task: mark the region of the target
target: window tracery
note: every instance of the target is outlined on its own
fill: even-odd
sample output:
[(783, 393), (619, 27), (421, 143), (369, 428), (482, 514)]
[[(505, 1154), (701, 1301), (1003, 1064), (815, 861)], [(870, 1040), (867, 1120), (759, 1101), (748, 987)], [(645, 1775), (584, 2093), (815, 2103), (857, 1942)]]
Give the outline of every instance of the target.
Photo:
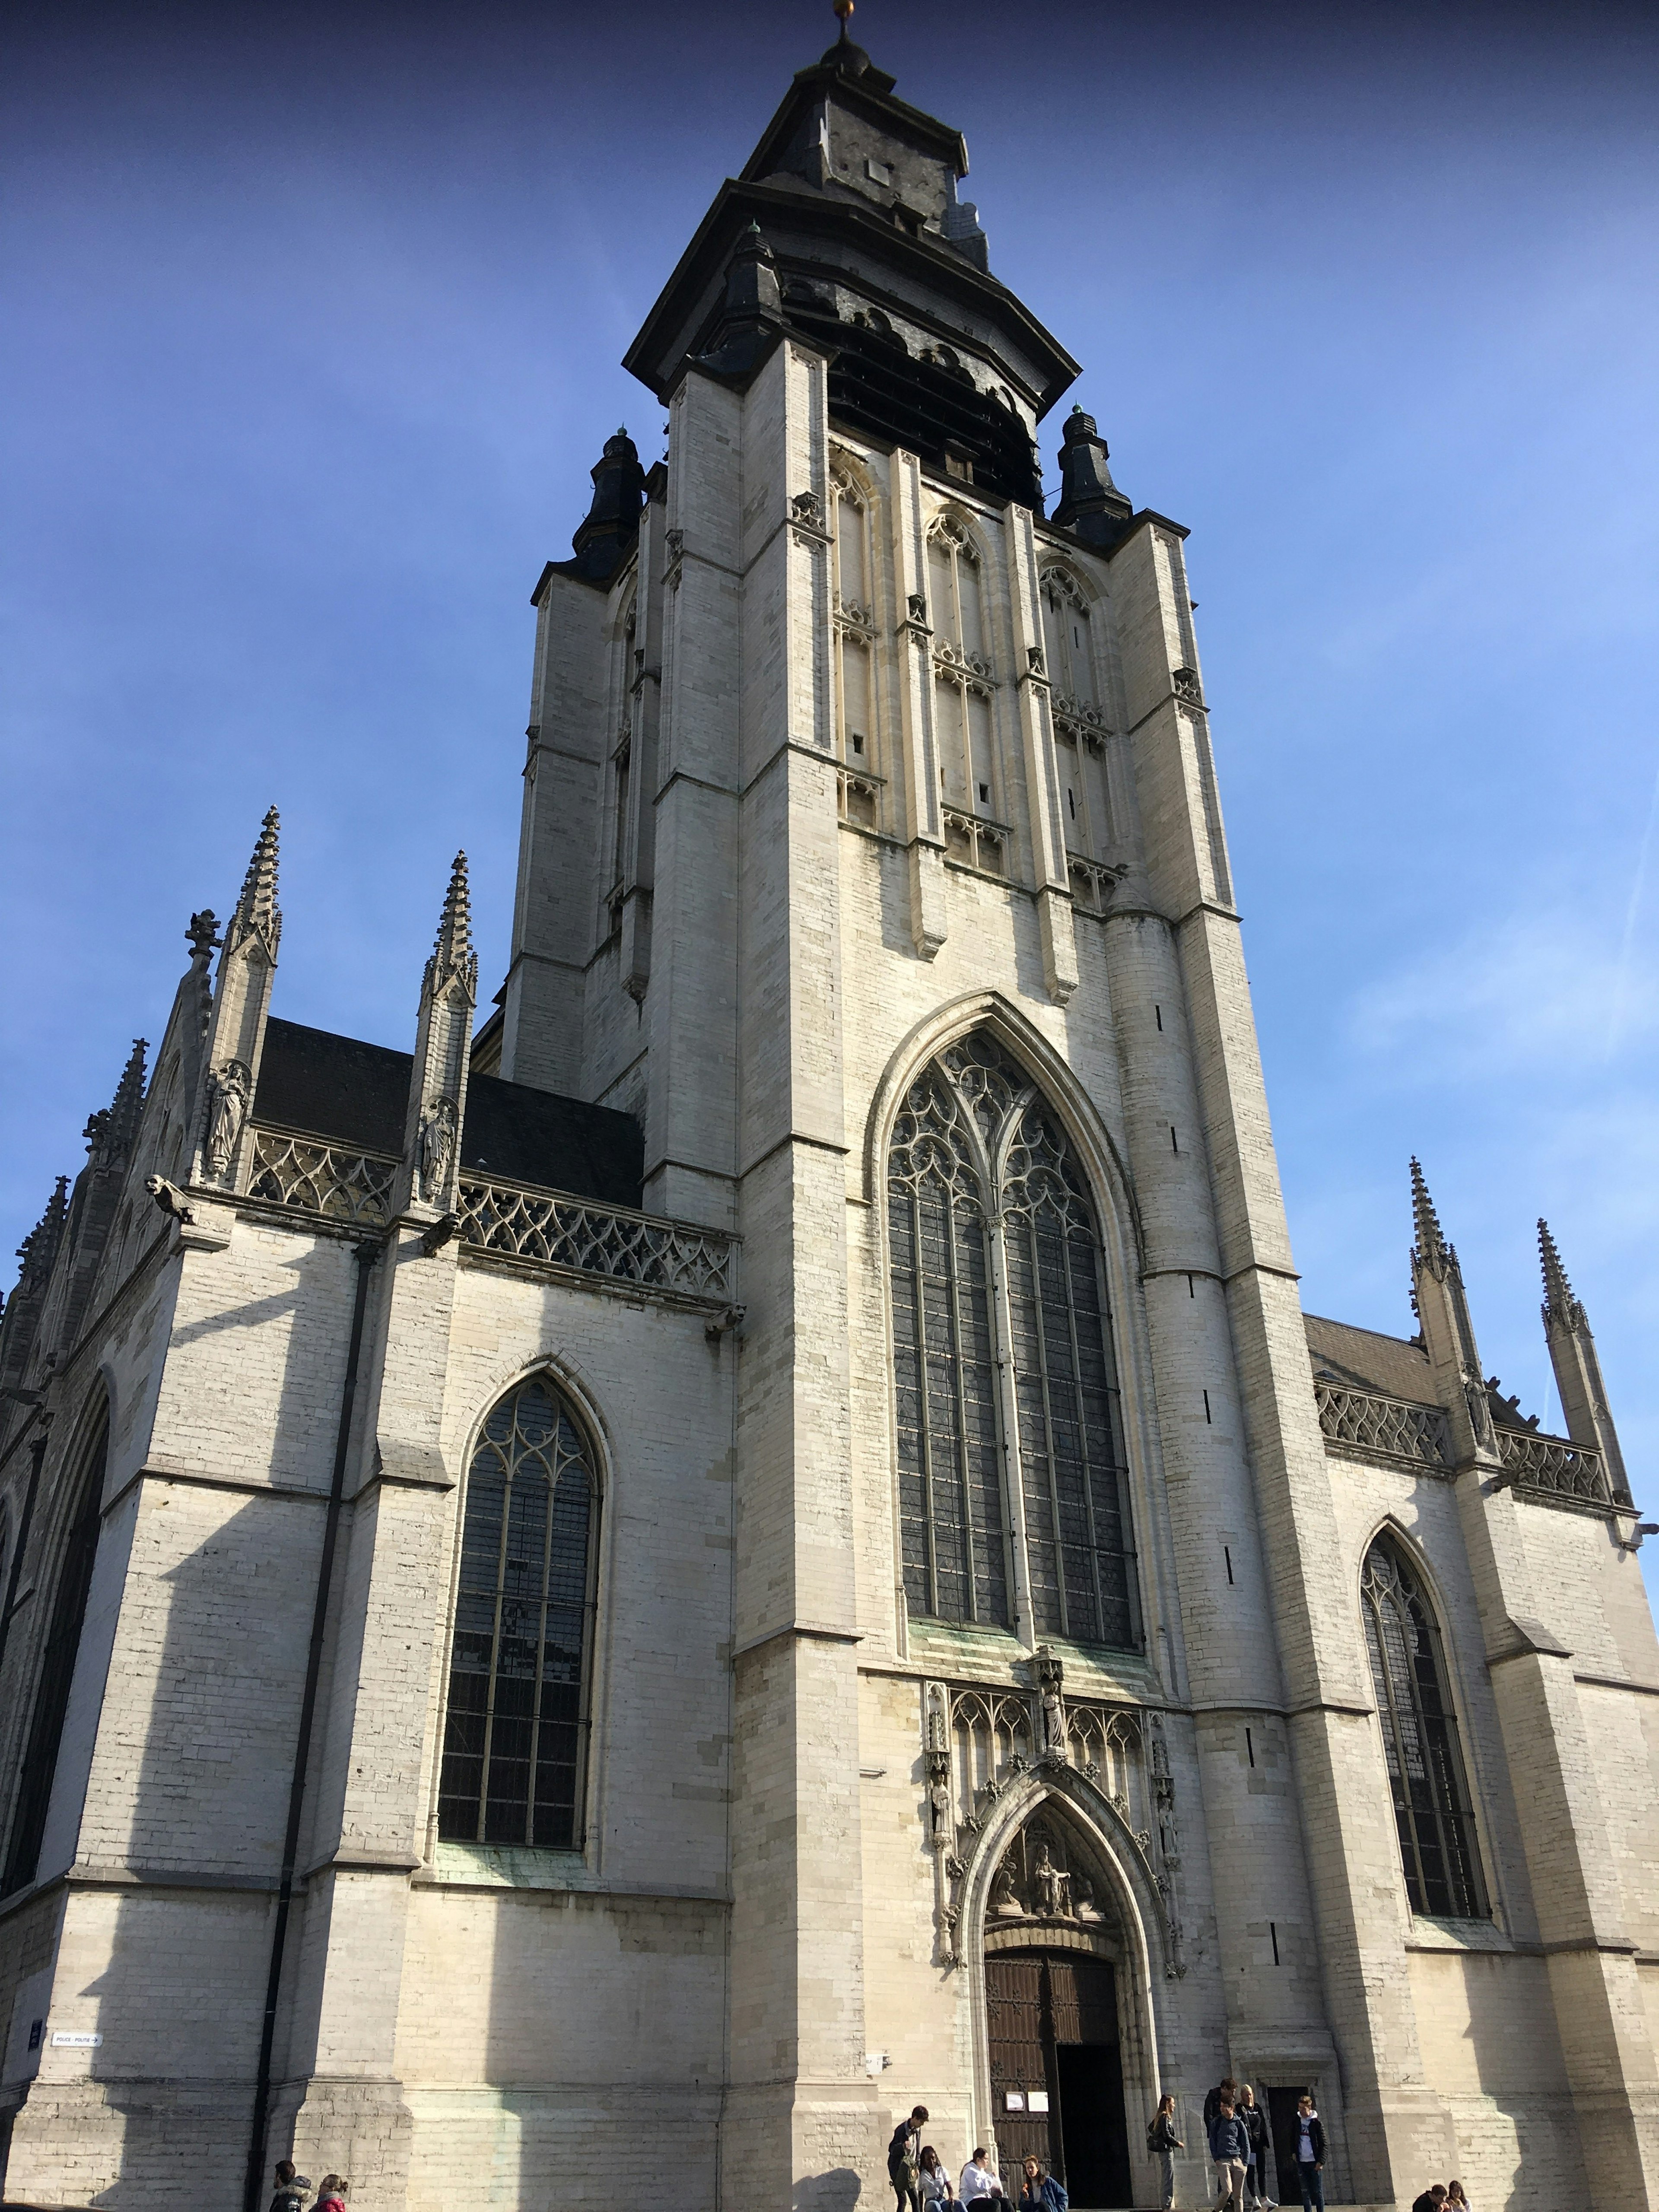
[(1408, 1897), (1414, 1912), (1437, 1917), (1478, 1918), (1487, 1915), (1471, 1808), (1438, 1626), (1425, 1590), (1398, 1545), (1380, 1535), (1366, 1554), (1360, 1589), (1367, 1644)]
[(484, 1424), (469, 1468), (439, 1805), (440, 1838), (482, 1844), (566, 1849), (579, 1847), (578, 1816), (586, 1725), (586, 1680), (592, 1617), (591, 1567), (597, 1516), (597, 1487), (589, 1447), (566, 1403), (545, 1375), (529, 1376), (496, 1406)]
[(1094, 1214), (1071, 1142), (1026, 1073), (986, 1032), (977, 1032), (942, 1053), (913, 1083), (896, 1120), (889, 1152), (888, 1182), (902, 1579), (912, 1616), (1012, 1628), (1023, 1583), (1032, 1632), (1130, 1648), (1139, 1636), (1119, 1395)]
[(1090, 604), (1074, 576), (1057, 565), (1042, 571), (1040, 591), (1051, 708), (1065, 810), (1065, 831), (1068, 856), (1084, 865), (1071, 867), (1074, 885), (1087, 904), (1098, 908), (1105, 885), (1099, 873), (1113, 838), (1103, 750), (1108, 727), (1099, 704)]
[(956, 859), (992, 872), (1006, 873), (1008, 838), (994, 747), (994, 676), (988, 650), (983, 564), (978, 547), (961, 519), (948, 511), (936, 520), (928, 537), (928, 611), (932, 626), (935, 712), (947, 851)]
[(871, 500), (849, 468), (842, 467), (831, 473), (835, 641), (836, 645), (837, 735), (842, 807), (847, 817), (874, 827), (883, 780), (879, 771), (877, 716), (875, 549)]

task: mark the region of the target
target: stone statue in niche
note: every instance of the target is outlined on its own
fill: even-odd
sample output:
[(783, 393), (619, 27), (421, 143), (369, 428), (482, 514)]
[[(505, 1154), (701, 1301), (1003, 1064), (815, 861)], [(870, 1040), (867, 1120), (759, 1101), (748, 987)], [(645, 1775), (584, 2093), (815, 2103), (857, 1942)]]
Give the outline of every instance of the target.
[(228, 1060), (210, 1078), (205, 1157), (208, 1170), (216, 1179), (222, 1178), (231, 1165), (251, 1102), (252, 1085), (251, 1070), (237, 1059)]
[(1073, 1908), (1079, 1921), (1097, 1923), (1104, 1917), (1098, 1907), (1093, 1886), (1087, 1877), (1074, 1872), (1071, 1878)]
[(1035, 1667), (1039, 1692), (1039, 1733), (1040, 1755), (1046, 1759), (1064, 1759), (1067, 1753), (1067, 1728), (1062, 1695), (1063, 1663), (1044, 1645), (1035, 1654)]
[(1043, 1917), (1072, 1917), (1070, 1873), (1054, 1864), (1047, 1840), (1039, 1844), (1036, 1863), (1030, 1873), (1036, 1909)]
[(936, 1751), (928, 1753), (928, 1803), (931, 1840), (937, 1850), (945, 1850), (954, 1840), (951, 1817), (950, 1780), (950, 1764), (948, 1753)]
[(454, 1104), (448, 1097), (441, 1096), (428, 1103), (422, 1117), (418, 1141), (418, 1177), (422, 1199), (430, 1202), (442, 1194), (454, 1147), (456, 1118)]
[(993, 1915), (1007, 1917), (1024, 1917), (1024, 1907), (1015, 1889), (1012, 1856), (1002, 1860), (993, 1880), (988, 1909)]

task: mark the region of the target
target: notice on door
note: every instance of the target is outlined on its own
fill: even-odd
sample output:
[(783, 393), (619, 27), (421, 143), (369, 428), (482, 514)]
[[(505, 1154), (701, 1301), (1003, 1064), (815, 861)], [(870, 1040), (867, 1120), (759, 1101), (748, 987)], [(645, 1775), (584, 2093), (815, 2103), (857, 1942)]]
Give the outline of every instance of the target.
[(1023, 2090), (1009, 2089), (1005, 2094), (1005, 2106), (1008, 2112), (1023, 2112), (1025, 2108), (1025, 2097)]
[(1049, 2109), (1049, 2097), (1047, 2090), (1034, 2090), (1029, 2093), (1028, 2110), (1035, 2113), (1047, 2113)]

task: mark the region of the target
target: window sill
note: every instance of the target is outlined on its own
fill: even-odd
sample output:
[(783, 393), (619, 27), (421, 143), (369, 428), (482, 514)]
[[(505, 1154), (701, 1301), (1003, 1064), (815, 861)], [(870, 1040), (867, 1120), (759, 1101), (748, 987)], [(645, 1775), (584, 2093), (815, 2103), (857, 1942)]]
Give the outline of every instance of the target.
[(1516, 1948), (1508, 1933), (1492, 1920), (1438, 1918), (1413, 1914), (1411, 1934), (1404, 1948), (1410, 1952), (1513, 1952)]
[(426, 1880), (437, 1885), (459, 1884), (472, 1887), (564, 1889), (586, 1885), (587, 1869), (584, 1855), (579, 1850), (526, 1847), (491, 1846), (448, 1841), (438, 1843)]

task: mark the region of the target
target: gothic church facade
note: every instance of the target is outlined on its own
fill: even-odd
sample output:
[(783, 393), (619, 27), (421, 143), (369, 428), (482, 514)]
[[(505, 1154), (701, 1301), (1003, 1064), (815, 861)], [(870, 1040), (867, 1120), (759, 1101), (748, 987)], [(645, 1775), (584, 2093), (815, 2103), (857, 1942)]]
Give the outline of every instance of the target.
[(1302, 1314), (1258, 1060), (1178, 524), (1122, 496), (1090, 416), (1066, 419), (1059, 504), (1045, 515), (1035, 440), (1078, 364), (989, 270), (957, 133), (911, 106), (847, 38), (795, 79), (742, 177), (724, 185), (627, 357), (671, 418), (665, 464), (609, 441), (573, 554), (541, 577), (510, 972), (481, 1026), (464, 862), (456, 863), (407, 1053), (311, 1029), (272, 1008), (281, 928), (273, 813), (227, 924), (203, 912), (151, 1074), (141, 1048), (28, 1242), (0, 1336), (0, 2104), (13, 2201), (255, 2212), (273, 2158), (349, 2175), (357, 2212), (677, 2204), (847, 2212), (883, 2202), (887, 2134), (918, 2100), (943, 2157), (1042, 2155), (1088, 2208), (1156, 2202), (1144, 2126), (1163, 2089), (1177, 2096), (1181, 2202), (1203, 2193), (1201, 2099), (1225, 2070), (1252, 2081), (1273, 2120), (1280, 2199), (1295, 2095), (1319, 2100), (1331, 2201), (1392, 2206), (1455, 2171), (1479, 2204), (1575, 2212), (1659, 2203), (1659, 1656), (1635, 1552), (1639, 1528), (1585, 1316), (1544, 1232), (1545, 1319), (1569, 1434), (1544, 1436), (1486, 1377), (1458, 1261), (1413, 1166), (1415, 1334), (1385, 1337)]

